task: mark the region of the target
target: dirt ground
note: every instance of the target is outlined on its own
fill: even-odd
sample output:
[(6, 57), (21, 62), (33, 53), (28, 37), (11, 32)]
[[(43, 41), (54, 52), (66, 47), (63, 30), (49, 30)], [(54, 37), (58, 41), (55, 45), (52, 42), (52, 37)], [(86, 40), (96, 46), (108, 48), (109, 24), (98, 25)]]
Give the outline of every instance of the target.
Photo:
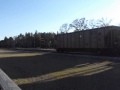
[(40, 52), (27, 52), (23, 51), (23, 52), (4, 50), (0, 50), (0, 67), (16, 84), (23, 90), (120, 90), (120, 61), (113, 61), (101, 59), (83, 58), (75, 56), (69, 56), (60, 54)]

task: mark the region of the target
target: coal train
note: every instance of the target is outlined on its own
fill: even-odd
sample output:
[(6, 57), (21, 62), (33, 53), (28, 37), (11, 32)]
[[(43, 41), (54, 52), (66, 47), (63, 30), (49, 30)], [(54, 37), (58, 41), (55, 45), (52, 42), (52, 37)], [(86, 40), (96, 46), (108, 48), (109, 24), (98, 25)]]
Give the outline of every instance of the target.
[(116, 26), (106, 26), (108, 27), (103, 27), (99, 28), (91, 29), (79, 31), (74, 32), (66, 33), (57, 34), (57, 49), (56, 47), (57, 52), (83, 52), (100, 53), (119, 53), (120, 51), (120, 27)]

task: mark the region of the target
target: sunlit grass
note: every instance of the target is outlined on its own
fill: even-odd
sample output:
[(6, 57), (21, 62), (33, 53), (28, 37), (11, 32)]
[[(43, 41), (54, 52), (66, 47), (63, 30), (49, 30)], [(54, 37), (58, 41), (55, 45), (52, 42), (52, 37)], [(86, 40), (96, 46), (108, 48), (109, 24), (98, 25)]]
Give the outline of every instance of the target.
[(41, 53), (37, 52), (22, 52), (16, 51), (6, 50), (2, 49), (4, 50), (0, 49), (0, 58), (13, 57), (22, 57), (33, 56), (46, 54), (48, 52), (41, 52), (43, 53), (39, 52)]
[(12, 80), (17, 84), (18, 84), (18, 85), (31, 83), (38, 82), (40, 83), (45, 82), (57, 80), (69, 77), (78, 76), (83, 76), (92, 75), (103, 72), (107, 70), (109, 70), (113, 68), (114, 67), (112, 67), (108, 65), (113, 63), (112, 62), (107, 61), (96, 63), (90, 64), (86, 63), (86, 64), (77, 65), (74, 67), (70, 68), (60, 71), (50, 73), (45, 75), (34, 77), (29, 78), (17, 79)]
[(3, 53), (5, 54), (0, 54), (0, 58), (13, 57), (25, 57), (30, 56), (43, 55), (40, 53), (13, 53), (15, 54), (11, 53)]

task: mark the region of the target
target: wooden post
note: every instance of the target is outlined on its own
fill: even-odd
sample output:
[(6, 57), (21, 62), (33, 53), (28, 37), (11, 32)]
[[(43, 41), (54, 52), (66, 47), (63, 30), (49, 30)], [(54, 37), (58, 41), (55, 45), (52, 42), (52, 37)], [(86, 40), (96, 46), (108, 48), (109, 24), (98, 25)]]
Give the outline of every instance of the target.
[(0, 69), (0, 90), (21, 90), (8, 76)]

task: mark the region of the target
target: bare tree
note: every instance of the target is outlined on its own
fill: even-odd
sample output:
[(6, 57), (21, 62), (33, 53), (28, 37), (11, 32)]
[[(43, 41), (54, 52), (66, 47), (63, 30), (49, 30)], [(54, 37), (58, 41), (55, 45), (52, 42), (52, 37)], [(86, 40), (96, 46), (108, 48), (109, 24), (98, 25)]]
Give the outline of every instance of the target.
[(62, 25), (59, 30), (60, 30), (60, 33), (67, 33), (68, 32), (70, 28), (68, 24), (66, 23)]
[(77, 19), (73, 21), (70, 25), (71, 28), (75, 28), (75, 31), (85, 30), (88, 29), (87, 21), (88, 22), (85, 18), (80, 18), (82, 19)]
[(112, 20), (113, 19), (108, 20), (107, 18), (100, 18), (102, 19), (95, 20), (93, 19), (89, 20), (89, 27), (92, 28), (90, 29), (103, 27), (110, 26), (110, 24)]
[(113, 19), (108, 20), (107, 18), (102, 18), (97, 20), (96, 27), (99, 27), (97, 28), (102, 27), (110, 26), (110, 24), (112, 20)]
[(90, 19), (92, 20), (89, 20), (89, 27), (90, 29), (97, 28), (96, 21), (94, 19)]

